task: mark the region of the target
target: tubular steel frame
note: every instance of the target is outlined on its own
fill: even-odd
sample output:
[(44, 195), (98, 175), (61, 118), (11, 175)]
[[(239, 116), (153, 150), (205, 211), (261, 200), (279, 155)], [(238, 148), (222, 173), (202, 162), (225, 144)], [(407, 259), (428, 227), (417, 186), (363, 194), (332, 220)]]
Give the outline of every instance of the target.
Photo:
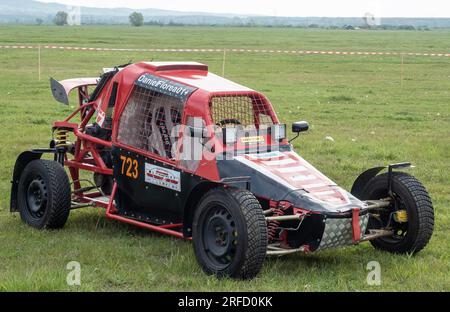
[[(114, 198), (117, 191), (117, 183), (114, 181), (112, 192), (107, 203), (104, 199), (104, 195), (100, 192), (93, 192), (87, 193), (82, 187), (79, 179), (80, 175), (80, 170), (85, 170), (112, 176), (114, 171), (106, 166), (97, 149), (97, 144), (108, 148), (112, 148), (112, 142), (103, 140), (84, 133), (87, 125), (96, 110), (95, 102), (91, 102), (82, 104), (88, 97), (86, 88), (79, 88), (79, 92), (80, 106), (62, 121), (53, 122), (53, 129), (63, 129), (72, 132), (76, 138), (75, 147), (72, 160), (68, 158), (66, 153), (64, 153), (64, 165), (68, 167), (69, 171), (74, 187), (72, 202), (72, 209), (84, 207), (98, 207), (106, 209), (106, 217), (112, 219), (131, 224), (164, 234), (184, 239), (183, 232), (175, 230), (183, 228), (183, 224), (179, 223), (175, 224), (155, 225), (124, 217), (117, 214), (117, 209), (114, 203)], [(69, 121), (80, 113), (81, 120), (80, 125)], [(185, 238), (190, 240), (192, 238)]]
[[(107, 202), (104, 195), (101, 191), (93, 192), (87, 192), (86, 188), (81, 188), (80, 177), (80, 170), (85, 170), (111, 176), (113, 175), (113, 170), (107, 167), (97, 150), (99, 145), (108, 148), (112, 148), (112, 142), (97, 138), (85, 133), (86, 127), (97, 108), (95, 101), (87, 102), (89, 97), (87, 87), (83, 85), (78, 91), (80, 106), (65, 119), (61, 121), (54, 122), (53, 127), (54, 130), (60, 129), (72, 132), (76, 138), (76, 142), (74, 142), (74, 150), (72, 159), (67, 158), (67, 151), (64, 152), (64, 165), (68, 167), (69, 171), (74, 187), (72, 202), (72, 209), (84, 207), (95, 207), (106, 208), (106, 218), (130, 224), (151, 230), (159, 233), (189, 240), (193, 238), (184, 236), (181, 230), (184, 227), (182, 223), (159, 225), (154, 225), (119, 215), (114, 200), (118, 187), (116, 182), (114, 182), (111, 194)], [(268, 246), (267, 255), (283, 255), (298, 252), (308, 252), (307, 246), (303, 246), (293, 249), (288, 249), (272, 244)], [(354, 242), (355, 244), (364, 241), (380, 237), (392, 235), (392, 231), (380, 230), (374, 230), (369, 234), (364, 236), (359, 240)], [(285, 216), (267, 216), (271, 211), (265, 211), (267, 221), (278, 221), (301, 220), (302, 214), (297, 214)], [(369, 209), (373, 210), (386, 208), (390, 203), (388, 198), (376, 201), (365, 201)], [(81, 123), (77, 124), (69, 121), (80, 112)]]

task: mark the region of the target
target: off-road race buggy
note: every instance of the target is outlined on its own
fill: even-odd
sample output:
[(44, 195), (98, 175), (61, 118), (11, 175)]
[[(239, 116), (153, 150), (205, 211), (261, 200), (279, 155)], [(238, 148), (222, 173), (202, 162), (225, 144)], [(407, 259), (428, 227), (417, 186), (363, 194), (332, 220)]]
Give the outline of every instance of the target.
[[(106, 217), (177, 237), (192, 240), (197, 260), (206, 273), (237, 278), (253, 278), (259, 273), (266, 255), (284, 255), (299, 252), (306, 253), (368, 241), (376, 248), (393, 253), (416, 253), (426, 246), (433, 232), (434, 218), (432, 203), (424, 186), (412, 176), (397, 170), (411, 165), (407, 162), (369, 169), (357, 176), (350, 193), (341, 188), (296, 153), (287, 137), (286, 125), (279, 122), (271, 104), (264, 95), (209, 72), (206, 65), (193, 62), (141, 62), (108, 69), (98, 78), (86, 78), (58, 81), (51, 79), (52, 94), (57, 101), (68, 104), (71, 90), (77, 90), (79, 103), (76, 110), (64, 120), (53, 122), (53, 137), (48, 148), (34, 149), (20, 154), (14, 167), (11, 196), (11, 211), (18, 211), (24, 222), (37, 229), (56, 229), (65, 226), (70, 210), (85, 207), (106, 207)], [(308, 128), (307, 122), (294, 122), (291, 131), (297, 135)], [(53, 160), (40, 159), (43, 154), (51, 154)], [(86, 179), (86, 171), (93, 172), (93, 179)], [(72, 121), (77, 116), (81, 119), (77, 122)]]

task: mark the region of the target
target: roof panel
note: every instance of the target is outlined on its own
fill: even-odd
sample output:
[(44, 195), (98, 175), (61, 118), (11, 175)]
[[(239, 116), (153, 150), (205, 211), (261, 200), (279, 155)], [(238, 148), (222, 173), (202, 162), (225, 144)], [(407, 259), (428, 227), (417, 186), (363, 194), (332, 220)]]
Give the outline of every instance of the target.
[(195, 62), (144, 62), (136, 64), (142, 67), (157, 75), (188, 85), (210, 92), (249, 92), (253, 90), (215, 74), (208, 72), (208, 67), (207, 65)]
[(209, 92), (221, 92), (250, 91), (254, 91), (249, 88), (224, 78), (212, 73), (207, 73), (204, 75), (192, 73), (160, 73), (165, 77), (178, 81), (182, 83), (190, 85)]

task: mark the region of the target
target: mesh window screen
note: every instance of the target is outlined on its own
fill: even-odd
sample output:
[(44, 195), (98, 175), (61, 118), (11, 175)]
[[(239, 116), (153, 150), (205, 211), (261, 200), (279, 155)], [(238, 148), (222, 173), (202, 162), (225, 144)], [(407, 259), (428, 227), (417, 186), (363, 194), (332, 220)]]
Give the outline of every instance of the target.
[(245, 127), (256, 125), (269, 125), (273, 124), (269, 109), (260, 97), (249, 95), (250, 96), (244, 95), (232, 96), (226, 95), (228, 96), (215, 96), (211, 98), (211, 114), (214, 124), (222, 126), (234, 126), (241, 125)]
[(118, 87), (118, 83), (117, 82), (113, 82), (112, 88), (110, 96), (108, 103), (108, 107), (107, 108), (105, 121), (103, 125), (103, 128), (110, 129), (112, 129), (112, 119), (114, 112), (114, 108), (116, 100)]
[(171, 132), (174, 127), (181, 123), (183, 104), (182, 100), (155, 91), (149, 90), (139, 86), (135, 86), (131, 96), (121, 116), (118, 132), (118, 140), (123, 143), (136, 148), (154, 153), (167, 158), (172, 158), (175, 156), (173, 152), (175, 148)]

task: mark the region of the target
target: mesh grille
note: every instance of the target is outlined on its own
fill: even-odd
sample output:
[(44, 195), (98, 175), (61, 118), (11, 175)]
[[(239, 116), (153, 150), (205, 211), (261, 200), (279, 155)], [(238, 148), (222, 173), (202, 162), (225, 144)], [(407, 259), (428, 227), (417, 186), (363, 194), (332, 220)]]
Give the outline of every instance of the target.
[(215, 96), (211, 98), (211, 116), (214, 124), (221, 126), (236, 126), (240, 124), (245, 127), (253, 125), (271, 125), (273, 122), (270, 112), (265, 102), (260, 97), (251, 95), (245, 95), (231, 96), (228, 95), (224, 96)]
[(139, 149), (151, 152), (167, 158), (172, 158), (172, 145), (171, 132), (174, 127), (181, 123), (181, 119), (183, 104), (181, 100), (155, 91), (149, 90), (139, 86), (135, 86), (132, 94), (121, 116), (118, 132), (118, 140), (123, 143)]

